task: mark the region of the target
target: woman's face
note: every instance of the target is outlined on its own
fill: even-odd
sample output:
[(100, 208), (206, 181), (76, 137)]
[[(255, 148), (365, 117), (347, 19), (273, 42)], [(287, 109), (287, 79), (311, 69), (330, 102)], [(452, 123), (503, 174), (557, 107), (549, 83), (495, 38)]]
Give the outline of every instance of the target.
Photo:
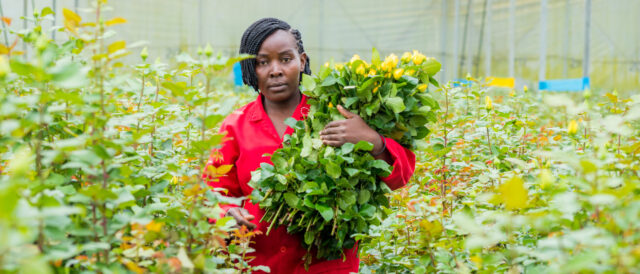
[(269, 100), (273, 102), (283, 102), (292, 98), (298, 92), (300, 73), (304, 70), (306, 58), (305, 52), (299, 55), (296, 41), (292, 34), (283, 30), (277, 30), (265, 39), (260, 48), (256, 57), (256, 72), (258, 80), (258, 88), (263, 95)]

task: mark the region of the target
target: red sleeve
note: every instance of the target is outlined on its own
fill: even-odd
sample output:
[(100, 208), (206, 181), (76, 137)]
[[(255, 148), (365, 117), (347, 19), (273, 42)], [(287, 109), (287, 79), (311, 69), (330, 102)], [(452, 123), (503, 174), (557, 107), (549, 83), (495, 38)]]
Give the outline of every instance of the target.
[[(234, 137), (233, 129), (228, 124), (223, 122), (219, 131), (221, 134), (225, 134), (221, 146), (212, 150), (203, 173), (202, 178), (209, 186), (215, 189), (226, 189), (226, 191), (217, 191), (223, 195), (231, 197), (239, 197), (243, 196), (237, 177), (237, 168), (235, 164), (239, 154), (238, 145)], [(217, 168), (224, 165), (232, 165), (232, 168), (226, 174), (219, 177), (212, 176), (211, 172), (209, 170), (211, 166)], [(229, 208), (238, 207), (238, 205), (230, 204), (219, 204), (223, 211), (222, 218)]]
[(393, 190), (402, 187), (406, 184), (414, 173), (416, 161), (415, 154), (410, 150), (404, 147), (392, 139), (390, 138), (385, 138), (386, 144), (386, 148), (389, 152), (392, 158), (393, 164), (393, 168), (392, 172), (389, 176), (380, 178)]

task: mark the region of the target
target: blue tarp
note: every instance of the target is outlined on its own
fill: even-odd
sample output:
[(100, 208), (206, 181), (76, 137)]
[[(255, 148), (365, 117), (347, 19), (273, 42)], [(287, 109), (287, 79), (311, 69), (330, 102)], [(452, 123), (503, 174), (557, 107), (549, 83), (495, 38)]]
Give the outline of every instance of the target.
[(453, 83), (453, 87), (465, 86), (469, 86), (474, 83), (473, 82), (473, 81), (466, 80), (460, 79), (455, 79)]
[(539, 90), (544, 91), (582, 91), (590, 88), (590, 81), (589, 77), (582, 77), (584, 78), (566, 79), (551, 80), (539, 81)]
[(233, 69), (234, 81), (235, 86), (242, 86), (243, 84), (241, 68), (239, 61), (233, 65)]

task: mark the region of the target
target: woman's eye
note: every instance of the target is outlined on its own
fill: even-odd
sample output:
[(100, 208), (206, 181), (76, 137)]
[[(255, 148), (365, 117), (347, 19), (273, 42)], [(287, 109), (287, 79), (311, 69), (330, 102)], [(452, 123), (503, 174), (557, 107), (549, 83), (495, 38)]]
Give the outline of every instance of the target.
[(282, 60), (284, 63), (285, 61), (285, 63), (290, 61), (292, 59), (288, 57), (284, 57)]
[(266, 65), (267, 63), (268, 62), (264, 60), (260, 60), (259, 62), (258, 60), (258, 65)]

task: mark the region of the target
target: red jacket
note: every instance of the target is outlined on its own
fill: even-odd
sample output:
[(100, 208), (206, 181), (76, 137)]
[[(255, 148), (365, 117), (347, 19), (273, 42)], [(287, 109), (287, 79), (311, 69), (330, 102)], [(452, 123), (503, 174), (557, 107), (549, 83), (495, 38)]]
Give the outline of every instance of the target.
[[(269, 155), (282, 146), (282, 140), (278, 135), (262, 104), (262, 94), (256, 100), (242, 107), (226, 117), (221, 126), (220, 132), (226, 132), (227, 136), (220, 149), (215, 149), (212, 153), (207, 165), (219, 166), (232, 164), (233, 168), (224, 176), (215, 182), (203, 174), (203, 178), (212, 188), (224, 188), (228, 190), (226, 195), (236, 197), (248, 196), (253, 190), (248, 184), (251, 178), (251, 172), (257, 169), (262, 162), (271, 163)], [(269, 226), (268, 222), (259, 222), (265, 212), (256, 205), (245, 199), (243, 207), (256, 218), (252, 221), (263, 234), (255, 237), (253, 247), (255, 252), (247, 255), (256, 257), (249, 264), (254, 265), (262, 265), (270, 267), (271, 273), (341, 273), (358, 272), (359, 266), (359, 260), (357, 254), (357, 246), (349, 250), (345, 250), (346, 260), (339, 259), (328, 261), (314, 260), (309, 268), (309, 272), (305, 271), (302, 258), (307, 252), (301, 245), (301, 238), (297, 235), (291, 235), (286, 232), (286, 227), (273, 228), (268, 236), (264, 234)], [(387, 177), (381, 178), (392, 189), (396, 189), (405, 185), (413, 174), (415, 166), (415, 155), (410, 150), (403, 147), (392, 139), (387, 138), (386, 143), (393, 160), (393, 172)], [(298, 120), (304, 119), (308, 111), (307, 97), (303, 96), (292, 117)], [(237, 205), (221, 205), (225, 211)], [(288, 127), (284, 134), (293, 134), (293, 129)]]

